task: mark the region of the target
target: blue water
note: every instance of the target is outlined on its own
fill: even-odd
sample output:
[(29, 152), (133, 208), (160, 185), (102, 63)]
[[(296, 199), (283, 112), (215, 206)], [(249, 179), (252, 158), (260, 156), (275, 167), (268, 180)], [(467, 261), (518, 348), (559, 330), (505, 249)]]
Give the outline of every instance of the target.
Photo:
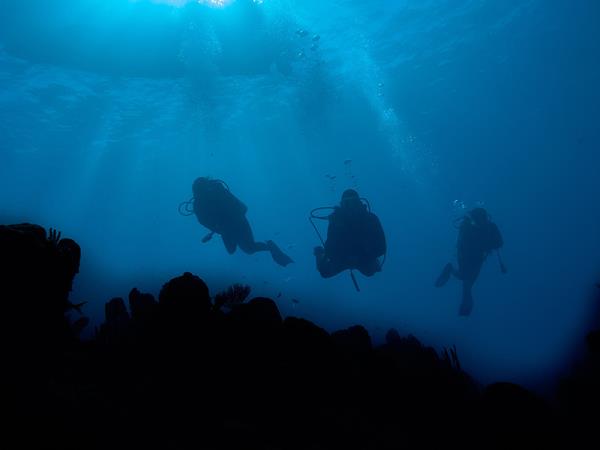
[[(113, 296), (125, 296), (133, 285), (156, 294), (164, 281), (187, 270), (204, 277), (213, 293), (236, 281), (250, 284), (255, 295), (275, 296), (283, 314), (304, 316), (331, 330), (361, 322), (378, 342), (391, 326), (436, 348), (456, 344), (463, 366), (482, 382), (507, 379), (532, 386), (562, 370), (580, 345), (593, 310), (587, 295), (600, 269), (599, 147), (600, 139), (600, 2), (593, 0), (275, 0), (253, 1), (2, 0), (0, 10), (0, 223), (30, 221), (57, 228), (81, 244), (84, 260), (71, 298), (89, 301), (85, 311), (97, 322), (102, 319), (104, 302)], [(319, 242), (306, 217), (312, 208), (335, 204), (348, 186), (367, 197), (387, 232), (389, 251), (384, 271), (370, 279), (358, 277), (363, 292), (356, 292), (347, 273), (324, 281), (316, 271), (311, 249)], [(229, 256), (218, 238), (202, 245), (205, 232), (193, 217), (180, 217), (176, 206), (191, 197), (191, 181), (205, 175), (224, 179), (249, 208), (248, 216), (258, 239), (273, 239), (296, 260), (287, 269), (275, 265), (267, 254)], [(496, 260), (489, 259), (474, 290), (475, 308), (470, 318), (458, 317), (460, 286), (456, 281), (437, 291), (432, 284), (443, 265), (454, 257), (456, 232), (451, 223), (467, 209), (483, 203), (504, 234), (508, 275), (501, 275)]]

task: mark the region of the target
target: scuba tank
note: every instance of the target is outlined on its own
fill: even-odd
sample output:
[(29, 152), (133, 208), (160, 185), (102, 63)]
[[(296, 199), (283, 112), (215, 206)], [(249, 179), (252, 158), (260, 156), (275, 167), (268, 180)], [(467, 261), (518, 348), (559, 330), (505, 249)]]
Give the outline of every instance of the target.
[(218, 179), (211, 179), (206, 177), (202, 177), (195, 180), (192, 188), (195, 195), (199, 195), (199, 197), (194, 196), (190, 200), (180, 203), (178, 207), (179, 214), (186, 217), (197, 214), (200, 223), (211, 230), (208, 234), (203, 237), (202, 243), (206, 243), (210, 241), (216, 232), (214, 222), (212, 225), (205, 222), (206, 217), (213, 217), (226, 216), (223, 220), (227, 220), (232, 216), (244, 216), (247, 211), (247, 206), (232, 194), (229, 187), (225, 181)]
[[(202, 189), (205, 193), (209, 193), (215, 196), (221, 196), (223, 201), (221, 203), (230, 206), (231, 210), (241, 215), (245, 215), (247, 211), (247, 206), (231, 193), (230, 189), (226, 182), (220, 179), (214, 179), (206, 178), (205, 185)], [(193, 197), (190, 200), (180, 203), (178, 209), (179, 214), (186, 217), (194, 214), (194, 204), (197, 198)], [(198, 180), (195, 181), (195, 186)]]
[[(323, 247), (325, 247), (325, 242), (319, 230), (314, 221), (319, 220), (329, 221), (330, 217), (337, 211), (339, 207), (331, 206), (314, 208), (310, 213), (309, 220)], [(349, 269), (351, 279), (357, 292), (361, 292), (361, 290), (354, 273), (354, 269)], [(365, 210), (370, 213), (371, 211), (371, 206), (369, 200), (361, 197), (360, 200), (363, 205)], [(380, 271), (386, 261), (387, 251), (379, 262)], [(329, 214), (325, 215), (321, 213), (324, 211), (333, 211)]]

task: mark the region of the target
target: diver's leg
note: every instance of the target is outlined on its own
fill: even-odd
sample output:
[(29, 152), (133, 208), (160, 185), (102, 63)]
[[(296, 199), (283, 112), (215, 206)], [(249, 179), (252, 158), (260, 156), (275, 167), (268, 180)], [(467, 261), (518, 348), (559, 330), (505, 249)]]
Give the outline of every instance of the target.
[(255, 241), (251, 242), (243, 241), (238, 243), (239, 247), (243, 251), (248, 254), (253, 254), (259, 252), (270, 251), (269, 246), (264, 242), (257, 242)]
[(381, 271), (381, 267), (377, 258), (368, 261), (361, 265), (358, 269), (364, 276), (370, 277), (374, 275), (376, 273)]
[(474, 284), (479, 274), (483, 264), (484, 258), (473, 256), (466, 258), (468, 257), (459, 258), (458, 263), (458, 270), (453, 270), (453, 274), (457, 279), (462, 280), (472, 280), (473, 285)]
[(242, 216), (235, 225), (235, 232), (237, 239), (237, 243), (241, 250), (248, 254), (253, 254), (257, 252), (268, 251), (270, 250), (269, 246), (263, 242), (255, 242), (252, 230), (248, 221), (245, 216)]
[(473, 306), (472, 288), (475, 280), (464, 280), (463, 283), (462, 301), (460, 306), (459, 313), (460, 316), (470, 316)]
[(463, 281), (463, 285), (462, 300), (459, 312), (459, 315), (464, 316), (470, 316), (473, 306), (472, 288), (478, 277), (484, 261), (482, 258), (477, 260), (472, 260), (469, 265), (466, 265), (461, 268), (462, 273), (461, 274)]
[(226, 249), (229, 254), (233, 254), (236, 250), (237, 246), (236, 240), (230, 235), (226, 234), (221, 236)]
[(282, 251), (273, 241), (259, 242), (255, 241), (250, 225), (245, 216), (244, 216), (236, 223), (236, 234), (238, 238), (238, 245), (246, 254), (253, 254), (258, 252), (269, 251), (274, 261), (281, 266), (286, 266), (294, 261)]
[(344, 267), (339, 264), (332, 262), (332, 260), (326, 257), (324, 251), (322, 247), (318, 247), (315, 250), (316, 263), (317, 269), (323, 278), (330, 278), (338, 274), (347, 269), (347, 267)]

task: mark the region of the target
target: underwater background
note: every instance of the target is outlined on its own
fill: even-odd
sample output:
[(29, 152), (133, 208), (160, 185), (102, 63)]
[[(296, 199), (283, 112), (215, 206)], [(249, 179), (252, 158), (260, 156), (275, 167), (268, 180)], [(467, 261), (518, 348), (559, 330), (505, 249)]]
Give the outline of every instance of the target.
[[(505, 379), (538, 389), (569, 365), (582, 340), (594, 310), (588, 295), (600, 268), (600, 151), (600, 2), (593, 0), (222, 0), (180, 1), (83, 0), (2, 0), (0, 18), (0, 223), (33, 222), (58, 229), (82, 245), (82, 264), (70, 299), (88, 302), (84, 312), (99, 324), (108, 298), (126, 295), (132, 287), (155, 293), (171, 277), (190, 271), (206, 280), (213, 294), (235, 282), (250, 284), (253, 294), (275, 298), (283, 315), (307, 317), (330, 331), (359, 323), (365, 325), (377, 343), (391, 326), (436, 348), (456, 344), (463, 367), (483, 383)], [(347, 273), (323, 280), (316, 270), (312, 249), (320, 243), (307, 218), (312, 208), (335, 205), (346, 188), (356, 188), (380, 218), (389, 243), (384, 271), (368, 279), (357, 274), (361, 292), (356, 291)], [(178, 205), (192, 197), (191, 184), (199, 175), (223, 179), (249, 208), (248, 217), (258, 240), (274, 239), (296, 262), (285, 268), (275, 265), (268, 254), (227, 254), (220, 239), (200, 243), (206, 232), (194, 218), (178, 214)], [(455, 258), (456, 218), (482, 204), (502, 230), (508, 275), (501, 275), (496, 259), (490, 256), (474, 289), (475, 307), (471, 317), (459, 317), (460, 284), (455, 281), (439, 291), (432, 286), (443, 265)]]

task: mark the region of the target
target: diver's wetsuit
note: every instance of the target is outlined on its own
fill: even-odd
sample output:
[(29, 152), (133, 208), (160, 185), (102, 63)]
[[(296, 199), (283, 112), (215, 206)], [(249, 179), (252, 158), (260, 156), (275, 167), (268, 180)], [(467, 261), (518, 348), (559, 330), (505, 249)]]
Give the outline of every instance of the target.
[(359, 204), (358, 207), (337, 207), (329, 217), (329, 223), (327, 237), (324, 248), (316, 252), (316, 258), (317, 268), (323, 278), (329, 278), (349, 269), (356, 269), (366, 276), (371, 276), (380, 271), (381, 267), (377, 258), (386, 254), (386, 242), (384, 233), (379, 220), (375, 214), (367, 211), (363, 204)]
[(193, 189), (194, 196), (193, 205), (194, 212), (199, 222), (214, 233), (221, 235), (224, 244), (228, 253), (233, 254), (238, 247), (247, 254), (265, 251), (269, 251), (276, 263), (285, 266), (293, 261), (279, 249), (273, 241), (261, 242), (256, 242), (250, 225), (246, 217), (247, 207), (226, 188), (223, 182), (216, 180), (212, 180), (203, 177), (198, 179), (194, 182)]
[(467, 216), (460, 225), (457, 247), (458, 271), (450, 263), (446, 266), (436, 284), (439, 287), (444, 285), (451, 274), (463, 282), (462, 302), (459, 310), (460, 315), (470, 315), (473, 306), (472, 288), (478, 277), (483, 264), (488, 255), (494, 250), (501, 248), (503, 245), (503, 239), (497, 225), (490, 221), (478, 226)]

